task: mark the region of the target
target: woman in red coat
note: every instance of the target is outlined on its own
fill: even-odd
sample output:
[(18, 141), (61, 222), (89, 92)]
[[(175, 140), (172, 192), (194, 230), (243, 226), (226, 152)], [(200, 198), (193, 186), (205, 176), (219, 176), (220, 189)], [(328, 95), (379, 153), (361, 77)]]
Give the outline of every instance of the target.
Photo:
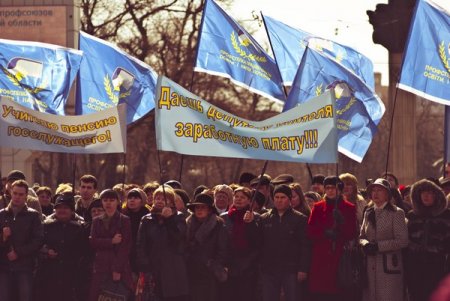
[(130, 219), (126, 216), (119, 213), (117, 209), (120, 203), (118, 194), (114, 190), (108, 189), (101, 192), (100, 197), (105, 213), (93, 220), (91, 229), (90, 242), (91, 246), (95, 252), (95, 257), (93, 265), (92, 277), (89, 300), (92, 301), (97, 301), (104, 282), (112, 279), (114, 281), (122, 281), (125, 286), (132, 291), (133, 285), (129, 260), (129, 256), (132, 244)]
[(309, 238), (313, 241), (312, 259), (309, 277), (309, 289), (313, 301), (337, 301), (344, 300), (343, 291), (337, 286), (337, 273), (340, 258), (343, 252), (343, 247), (345, 243), (355, 238), (357, 234), (356, 219), (356, 210), (354, 205), (343, 199), (342, 194), (343, 184), (338, 178), (334, 177), (328, 177), (324, 180), (325, 196), (323, 200), (314, 204), (308, 224), (307, 232)]

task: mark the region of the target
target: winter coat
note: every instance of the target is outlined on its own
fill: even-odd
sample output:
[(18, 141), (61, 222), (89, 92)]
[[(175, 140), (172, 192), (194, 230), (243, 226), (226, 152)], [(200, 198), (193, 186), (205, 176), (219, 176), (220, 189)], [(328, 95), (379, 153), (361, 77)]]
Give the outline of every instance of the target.
[[(339, 221), (335, 221), (333, 214), (336, 202), (335, 200), (323, 200), (314, 204), (308, 223), (307, 233), (313, 244), (312, 251), (312, 257), (309, 278), (309, 290), (314, 293), (335, 294), (341, 293), (341, 289), (337, 286), (337, 275), (339, 263), (345, 243), (357, 237), (356, 220), (356, 210), (354, 205), (347, 201), (339, 197), (337, 208), (337, 212), (334, 214), (339, 216)], [(336, 232), (336, 239), (332, 240), (326, 233), (332, 230)]]
[(363, 246), (369, 243), (377, 243), (378, 249), (375, 255), (366, 256), (367, 264), (367, 286), (363, 292), (363, 301), (399, 301), (403, 300), (404, 288), (404, 275), (402, 255), (402, 249), (408, 245), (408, 232), (405, 219), (405, 215), (402, 209), (401, 209), (389, 203), (382, 209), (375, 209), (373, 205), (370, 205), (365, 212), (360, 234), (360, 244)]
[(168, 218), (163, 218), (160, 214), (150, 213), (142, 218), (137, 237), (137, 260), (139, 271), (151, 274), (156, 284), (155, 291), (159, 297), (167, 298), (188, 295), (188, 284), (186, 262), (185, 253), (186, 255), (186, 223), (181, 213), (176, 213)]
[[(130, 221), (128, 217), (117, 212), (110, 218), (108, 228), (105, 222), (108, 218), (106, 214), (94, 218), (91, 229), (90, 244), (95, 252), (90, 292), (90, 301), (97, 301), (103, 282), (112, 278), (112, 272), (116, 272), (121, 274), (121, 280), (130, 290), (134, 290), (133, 285), (129, 260), (129, 256), (132, 242), (131, 237), (131, 230)], [(115, 245), (112, 244), (112, 239), (115, 234), (122, 234), (122, 242)]]
[(191, 301), (203, 301), (218, 300), (218, 288), (219, 284), (214, 272), (214, 268), (218, 270), (224, 267), (227, 261), (229, 249), (228, 246), (228, 236), (223, 219), (214, 214), (210, 214), (207, 220), (201, 223), (197, 219), (194, 214), (186, 219), (187, 226), (188, 252), (188, 270)]
[(263, 272), (277, 273), (278, 272), (303, 272), (307, 273), (309, 269), (311, 254), (311, 241), (306, 237), (307, 223), (307, 217), (294, 209), (290, 208), (280, 217), (276, 208), (272, 208), (266, 213), (262, 215), (258, 222), (258, 228), (260, 232), (261, 242), (261, 267)]
[[(44, 222), (44, 245), (42, 249), (36, 276), (36, 281), (37, 293), (36, 300), (54, 301), (65, 300), (75, 300), (76, 292), (76, 280), (80, 277), (79, 268), (82, 256), (84, 255), (88, 242), (85, 238), (83, 225), (75, 221), (61, 222), (54, 219), (46, 219)], [(51, 249), (58, 253), (57, 258), (48, 258), (47, 251)]]
[[(442, 279), (449, 273), (450, 239), (450, 209), (447, 208), (447, 203), (443, 190), (429, 180), (422, 180), (415, 183), (412, 188), (411, 197), (413, 208), (414, 209), (407, 214), (408, 222), (409, 243), (406, 255), (406, 273), (410, 300), (419, 301), (426, 301)], [(430, 207), (425, 207), (421, 201), (420, 195), (424, 191), (432, 191), (435, 196), (435, 203)]]
[(124, 209), (122, 213), (130, 218), (131, 226), (132, 242), (132, 246), (130, 254), (130, 260), (131, 268), (134, 273), (138, 273), (138, 269), (136, 260), (137, 256), (136, 247), (137, 235), (138, 231), (141, 221), (142, 217), (148, 214), (149, 213), (149, 209), (148, 209), (144, 206), (143, 206), (136, 212), (131, 211), (127, 208)]
[[(0, 210), (0, 234), (2, 232), (4, 227), (10, 227), (12, 234), (5, 243), (0, 235), (0, 270), (25, 271), (32, 271), (35, 266), (35, 261), (38, 251), (42, 245), (43, 235), (43, 227), (41, 221), (41, 215), (35, 210), (27, 207), (26, 204), (15, 217), (12, 209), (9, 204), (5, 209)], [(18, 259), (14, 261), (9, 261), (6, 256), (13, 248), (18, 255)]]

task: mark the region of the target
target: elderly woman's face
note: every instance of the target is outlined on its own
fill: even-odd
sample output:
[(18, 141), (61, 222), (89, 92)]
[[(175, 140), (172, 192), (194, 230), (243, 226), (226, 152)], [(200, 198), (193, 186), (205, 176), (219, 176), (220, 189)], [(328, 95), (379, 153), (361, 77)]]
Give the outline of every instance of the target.
[(223, 192), (216, 192), (214, 196), (214, 201), (215, 205), (218, 209), (223, 210), (227, 209), (229, 205), (229, 202), (227, 194)]
[(381, 205), (388, 201), (388, 197), (389, 197), (388, 191), (384, 188), (379, 186), (374, 186), (371, 190), (371, 199), (375, 204), (380, 205)]
[(353, 194), (354, 190), (354, 186), (352, 182), (350, 181), (343, 181), (344, 185), (343, 190), (343, 194), (347, 196), (351, 196)]
[(435, 196), (433, 192), (431, 191), (422, 191), (420, 195), (421, 201), (423, 205), (429, 207), (434, 205), (435, 201)]

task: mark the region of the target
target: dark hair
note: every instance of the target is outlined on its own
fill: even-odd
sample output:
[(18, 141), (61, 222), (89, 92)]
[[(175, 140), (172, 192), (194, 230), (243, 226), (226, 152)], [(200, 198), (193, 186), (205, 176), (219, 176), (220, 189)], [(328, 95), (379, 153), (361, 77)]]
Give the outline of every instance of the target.
[(399, 184), (399, 182), (396, 176), (391, 172), (386, 172), (382, 174), (381, 177), (382, 178), (388, 179), (387, 178), (388, 176), (393, 178), (396, 185), (398, 186)]
[(25, 180), (20, 179), (15, 181), (14, 181), (11, 186), (11, 188), (16, 187), (14, 186), (21, 187), (25, 188), (25, 189), (28, 194), (29, 187), (28, 184)]
[(252, 198), (252, 190), (246, 187), (239, 187), (235, 190), (234, 191), (234, 195), (239, 192), (243, 193), (250, 201)]
[(51, 198), (52, 194), (52, 190), (48, 187), (46, 186), (43, 186), (39, 187), (36, 191), (36, 193), (38, 196), (42, 193), (47, 193)]
[(111, 189), (106, 189), (101, 192), (99, 197), (101, 200), (106, 199), (115, 199), (119, 201), (120, 203), (120, 199), (119, 196), (117, 192)]
[(95, 176), (91, 175), (83, 175), (80, 179), (79, 181), (81, 185), (81, 182), (88, 183), (93, 183), (94, 188), (97, 189), (98, 182)]

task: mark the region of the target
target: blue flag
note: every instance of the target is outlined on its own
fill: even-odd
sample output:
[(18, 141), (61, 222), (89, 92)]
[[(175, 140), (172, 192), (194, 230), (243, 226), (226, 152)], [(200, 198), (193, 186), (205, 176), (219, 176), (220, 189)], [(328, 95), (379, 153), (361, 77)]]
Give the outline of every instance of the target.
[(398, 87), (402, 89), (433, 101), (447, 105), (450, 105), (450, 12), (447, 11), (430, 1), (418, 0), (416, 6), (415, 13), (411, 25), (402, 67), (401, 75)]
[(79, 78), (77, 86), (77, 90), (76, 111), (78, 115), (88, 114), (106, 109), (122, 103), (127, 103), (127, 125), (144, 116), (154, 108), (154, 98), (157, 81), (157, 75), (151, 67), (124, 52), (114, 45), (80, 31), (80, 48), (84, 53), (84, 58), (80, 67)]
[(336, 95), (337, 102), (336, 106), (339, 141), (339, 151), (349, 157), (356, 161), (361, 162), (369, 147), (373, 136), (376, 131), (376, 127), (381, 119), (385, 111), (384, 105), (380, 98), (355, 74), (335, 60), (331, 59), (326, 55), (309, 48), (308, 45), (303, 57), (284, 108), (284, 111), (294, 107), (299, 103), (303, 103), (323, 93), (328, 86), (336, 82), (345, 82), (348, 88), (340, 84), (337, 90)]
[(308, 33), (299, 29), (293, 28), (279, 21), (267, 16), (262, 15), (277, 63), (284, 83), (286, 85), (291, 85), (301, 61), (306, 45), (314, 49), (327, 55), (349, 69), (362, 79), (370, 88), (374, 89), (374, 78), (373, 65), (370, 59), (352, 48), (340, 44), (333, 41), (321, 38)]
[(207, 0), (205, 5), (199, 38), (196, 62), (194, 70), (228, 78), (236, 84), (247, 88), (251, 91), (272, 99), (284, 102), (286, 98), (283, 90), (281, 78), (275, 62), (251, 36), (251, 35), (228, 15), (212, 0)]
[(17, 41), (0, 39), (0, 96), (7, 96), (12, 97), (15, 101), (21, 105), (38, 111), (61, 115), (64, 115), (64, 107), (67, 100), (72, 83), (79, 68), (82, 57), (82, 52), (77, 50), (65, 48), (60, 46), (35, 42)]

